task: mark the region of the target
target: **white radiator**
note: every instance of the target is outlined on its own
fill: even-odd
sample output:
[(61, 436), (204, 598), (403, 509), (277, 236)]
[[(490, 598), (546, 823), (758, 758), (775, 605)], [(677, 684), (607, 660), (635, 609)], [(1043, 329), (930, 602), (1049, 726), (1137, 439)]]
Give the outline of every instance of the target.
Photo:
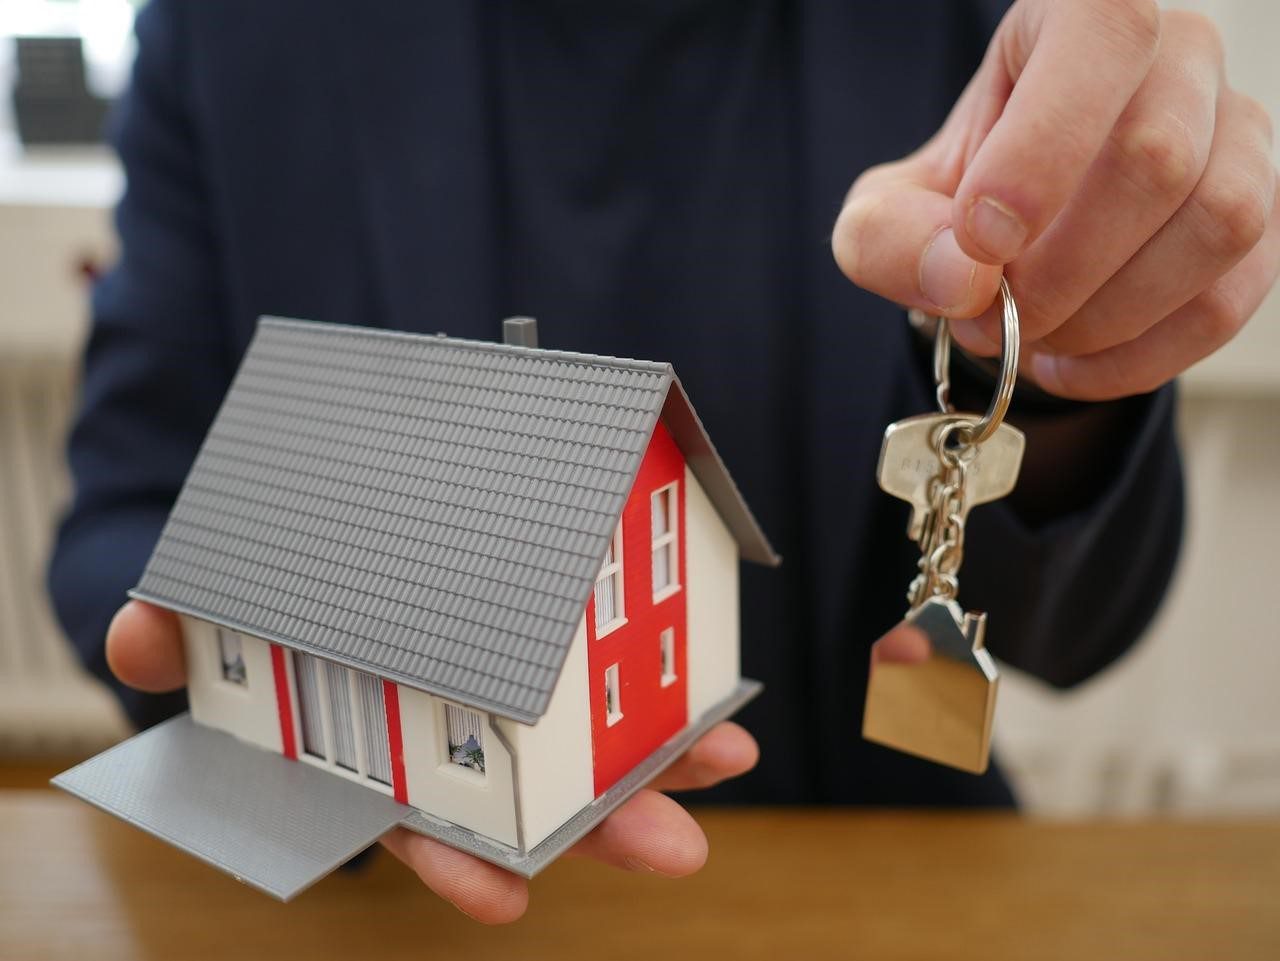
[(83, 672), (57, 627), (46, 597), (43, 574), (57, 515), (65, 501), (68, 486), (60, 452), (73, 397), (71, 360), (43, 362), (0, 357), (0, 755), (76, 756), (97, 750), (127, 734), (127, 726), (110, 692)]

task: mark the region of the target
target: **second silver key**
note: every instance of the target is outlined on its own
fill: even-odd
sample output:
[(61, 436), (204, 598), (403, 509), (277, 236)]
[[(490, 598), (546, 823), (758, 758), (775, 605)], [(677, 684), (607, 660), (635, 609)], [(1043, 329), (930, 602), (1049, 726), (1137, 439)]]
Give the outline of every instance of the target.
[[(907, 533), (915, 542), (920, 540), (931, 504), (930, 482), (944, 470), (936, 448), (939, 433), (949, 424), (960, 422), (976, 423), (981, 417), (975, 414), (934, 413), (910, 417), (891, 424), (886, 430), (877, 467), (877, 478), (881, 489), (913, 505)], [(965, 515), (973, 506), (996, 500), (1007, 495), (1015, 487), (1025, 447), (1025, 436), (1015, 427), (1003, 422), (993, 435), (977, 447), (967, 468), (963, 509)]]

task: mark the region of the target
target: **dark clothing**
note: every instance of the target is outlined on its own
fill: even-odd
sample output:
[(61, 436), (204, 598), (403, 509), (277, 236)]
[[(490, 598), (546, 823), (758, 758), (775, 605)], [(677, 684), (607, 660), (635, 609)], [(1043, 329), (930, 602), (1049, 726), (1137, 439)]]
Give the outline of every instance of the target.
[[(132, 89), (118, 110), (116, 139), (130, 179), (118, 216), (124, 257), (96, 289), (81, 414), (70, 447), (78, 493), (52, 562), (51, 586), (64, 625), (94, 672), (106, 677), (101, 643), (108, 620), (136, 579), (261, 313), (497, 339), (503, 315), (536, 315), (543, 346), (672, 361), (735, 478), (786, 563), (781, 569), (743, 571), (743, 673), (766, 681), (766, 695), (741, 716), (763, 745), (761, 767), (713, 796), (756, 801), (975, 804), (1011, 802), (999, 773), (973, 778), (871, 746), (858, 737), (869, 643), (900, 618), (916, 557), (904, 534), (906, 506), (878, 492), (873, 477), (881, 433), (888, 422), (932, 407), (927, 374), (898, 307), (854, 288), (833, 265), (828, 235), (846, 188), (863, 168), (912, 150), (936, 128), (979, 60), (999, 12), (996, 2), (791, 3), (696, 0), (353, 4), (336, 0), (151, 2), (138, 19), (140, 50)], [(1002, 504), (972, 514), (960, 600), (990, 612), (989, 645), (997, 655), (1060, 686), (1083, 680), (1125, 651), (1150, 618), (1170, 575), (1181, 527), (1181, 485), (1168, 390), (1134, 402), (1136, 428), (1107, 489), (1088, 509), (1031, 530)], [(179, 708), (181, 698), (121, 693), (134, 720), (146, 725)]]

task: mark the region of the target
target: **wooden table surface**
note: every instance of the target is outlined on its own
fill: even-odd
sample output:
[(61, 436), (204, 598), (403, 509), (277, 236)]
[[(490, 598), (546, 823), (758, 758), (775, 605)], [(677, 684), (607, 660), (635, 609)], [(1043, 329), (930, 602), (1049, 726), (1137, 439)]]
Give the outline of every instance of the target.
[(364, 872), (333, 875), (285, 906), (56, 791), (0, 789), (0, 957), (3, 961), (151, 959), (487, 959), (738, 959), (847, 958), (944, 960), (1168, 959), (1280, 959), (1280, 820), (1241, 822), (1046, 823), (995, 814), (871, 813), (825, 810), (700, 810), (713, 853), (705, 871), (679, 882), (626, 874), (579, 861), (562, 861), (535, 880), (527, 918), (506, 928), (484, 928), (423, 891), (408, 872), (382, 851)]

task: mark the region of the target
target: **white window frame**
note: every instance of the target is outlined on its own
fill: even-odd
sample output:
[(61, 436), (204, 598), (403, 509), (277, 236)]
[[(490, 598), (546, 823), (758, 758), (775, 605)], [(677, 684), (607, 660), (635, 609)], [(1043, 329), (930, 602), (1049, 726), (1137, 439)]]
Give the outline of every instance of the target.
[[(394, 796), (394, 784), (387, 784), (370, 776), (365, 743), (365, 732), (360, 725), (364, 714), (360, 709), (359, 693), (356, 680), (357, 670), (337, 665), (344, 673), (349, 705), (352, 711), (356, 759), (355, 772), (336, 762), (335, 743), (329, 696), (327, 660), (294, 650), (286, 660), (291, 698), (298, 759), (388, 795)], [(313, 657), (317, 667), (317, 695), (325, 753), (323, 758), (309, 752), (305, 747), (301, 715), (301, 698), (296, 675), (296, 657)], [(392, 766), (392, 781), (394, 782), (394, 760)]]
[(483, 712), (458, 704), (438, 699), (437, 720), (441, 758), (438, 767), (443, 773), (476, 786), (484, 786), (487, 782), (487, 774), (489, 758), (485, 753), (485, 771), (480, 771), (452, 760), (449, 744), (448, 709), (453, 708), (477, 715), (480, 720), (480, 745), (482, 753), (486, 751), (485, 742), (489, 716)]
[[(674, 626), (663, 629), (659, 634), (660, 664), (663, 668), (660, 677), (660, 685), (667, 688), (679, 678), (676, 669), (676, 659)], [(664, 669), (669, 663), (670, 671)]]
[(623, 713), (620, 700), (620, 680), (619, 663), (614, 663), (604, 671), (605, 691), (606, 726), (612, 727), (623, 719)]
[[(681, 591), (679, 564), (678, 497), (678, 481), (674, 481), (653, 491), (650, 496), (651, 552), (650, 560), (652, 573), (652, 559), (660, 550), (666, 552), (668, 569), (670, 580), (668, 584), (660, 588), (654, 583), (653, 602), (657, 603)], [(666, 493), (667, 519), (667, 531), (658, 535), (652, 524), (654, 501)]]
[[(217, 672), (217, 677), (227, 686), (232, 689), (247, 692), (249, 688), (248, 666), (244, 656), (244, 638), (239, 633), (219, 626), (215, 626), (215, 656)], [(227, 670), (224, 650), (224, 646), (228, 641), (233, 642), (236, 647), (243, 673), (243, 677), (237, 680), (229, 676)]]
[(603, 566), (596, 579), (593, 598), (599, 593), (601, 583), (610, 580), (614, 598), (614, 618), (605, 624), (600, 621), (600, 604), (595, 604), (595, 634), (597, 639), (614, 631), (626, 624), (623, 567), (623, 543), (622, 524), (620, 520), (613, 536), (612, 545), (613, 560)]

